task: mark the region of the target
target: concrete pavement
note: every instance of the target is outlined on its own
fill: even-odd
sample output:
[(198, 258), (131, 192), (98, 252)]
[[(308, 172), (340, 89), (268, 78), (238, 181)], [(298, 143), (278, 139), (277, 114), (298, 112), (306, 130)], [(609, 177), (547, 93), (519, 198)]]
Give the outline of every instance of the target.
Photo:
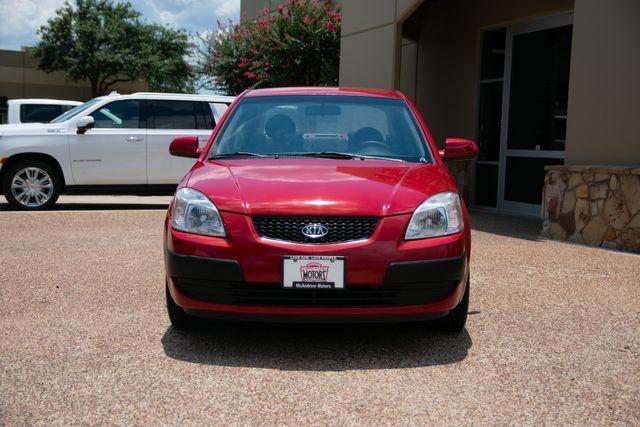
[(552, 424), (640, 424), (640, 301), (639, 284), (640, 256), (538, 239), (538, 224), (531, 221), (474, 213), (471, 313), (466, 331), (458, 335), (445, 335), (418, 324), (333, 326), (212, 323), (205, 328), (184, 332), (172, 329), (165, 314), (162, 251), (163, 203), (144, 211), (115, 209), (93, 201), (89, 210), (66, 210), (41, 213), (0, 212), (0, 413), (0, 424), (242, 424)]

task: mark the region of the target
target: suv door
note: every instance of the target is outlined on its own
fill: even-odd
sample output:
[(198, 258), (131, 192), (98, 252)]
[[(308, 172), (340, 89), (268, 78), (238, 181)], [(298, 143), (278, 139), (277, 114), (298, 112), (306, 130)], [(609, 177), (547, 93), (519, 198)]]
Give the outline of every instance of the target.
[(140, 120), (141, 106), (139, 100), (119, 100), (111, 102), (100, 107), (89, 114), (95, 121), (95, 126), (84, 134), (77, 134), (72, 130), (69, 135), (71, 163), (74, 180), (79, 185), (104, 185), (147, 184), (146, 163), (146, 131)]
[(148, 116), (147, 123), (147, 171), (149, 184), (177, 184), (195, 163), (194, 159), (176, 157), (169, 155), (169, 146), (172, 140), (179, 136), (195, 135), (199, 137), (201, 148), (205, 145), (215, 125), (214, 115), (209, 103), (201, 101), (171, 100), (148, 100), (147, 105)]

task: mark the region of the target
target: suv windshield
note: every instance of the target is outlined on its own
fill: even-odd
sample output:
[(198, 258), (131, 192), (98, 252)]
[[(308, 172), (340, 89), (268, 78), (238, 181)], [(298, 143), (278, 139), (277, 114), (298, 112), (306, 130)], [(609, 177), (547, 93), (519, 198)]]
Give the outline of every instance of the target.
[(346, 158), (355, 157), (380, 157), (413, 162), (430, 162), (431, 158), (420, 130), (411, 111), (403, 100), (361, 96), (323, 95), (296, 95), (292, 96), (270, 96), (250, 97), (242, 99), (226, 122), (209, 154), (213, 157), (227, 157), (236, 155), (275, 155), (279, 156), (294, 155)]
[(95, 98), (88, 101), (83, 104), (79, 105), (72, 109), (57, 117), (53, 119), (50, 123), (60, 123), (70, 119), (74, 116), (87, 109), (101, 100), (99, 98)]

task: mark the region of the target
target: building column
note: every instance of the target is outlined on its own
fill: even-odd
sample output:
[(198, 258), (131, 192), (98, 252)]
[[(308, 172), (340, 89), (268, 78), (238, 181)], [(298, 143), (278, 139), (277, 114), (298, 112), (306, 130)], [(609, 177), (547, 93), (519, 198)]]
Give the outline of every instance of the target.
[(640, 0), (575, 0), (568, 110), (566, 153), (566, 163), (572, 165), (603, 165), (640, 166), (640, 119), (640, 49), (638, 45), (640, 38)]
[(342, 3), (342, 15), (343, 19), (341, 44), (339, 81), (341, 86), (356, 86), (386, 89), (394, 89), (399, 86), (400, 74), (399, 59), (402, 47), (399, 23), (413, 10), (420, 4), (422, 0), (349, 0)]

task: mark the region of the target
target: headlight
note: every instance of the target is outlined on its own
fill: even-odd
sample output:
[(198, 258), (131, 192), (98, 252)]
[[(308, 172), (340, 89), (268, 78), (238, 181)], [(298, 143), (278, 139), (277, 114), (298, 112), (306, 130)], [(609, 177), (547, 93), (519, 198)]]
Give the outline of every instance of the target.
[(171, 224), (174, 229), (185, 232), (217, 237), (225, 237), (225, 229), (218, 211), (214, 204), (203, 194), (191, 188), (183, 187), (175, 194), (171, 219)]
[(462, 230), (463, 226), (462, 221), (462, 211), (458, 194), (450, 192), (443, 192), (435, 195), (429, 198), (420, 205), (415, 211), (411, 219), (405, 235), (405, 240), (419, 239), (447, 235), (456, 233)]

